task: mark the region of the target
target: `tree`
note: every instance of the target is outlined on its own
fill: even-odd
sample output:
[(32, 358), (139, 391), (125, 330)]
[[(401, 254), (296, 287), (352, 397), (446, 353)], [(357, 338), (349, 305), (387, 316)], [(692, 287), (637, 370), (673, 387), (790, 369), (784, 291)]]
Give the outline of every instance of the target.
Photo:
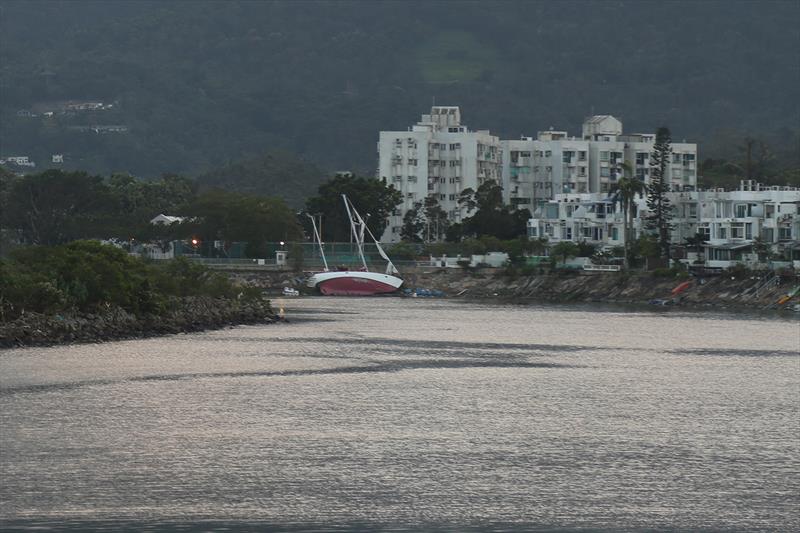
[(463, 235), (472, 236), (493, 236), (503, 240), (513, 239), (527, 233), (527, 222), (531, 215), (527, 209), (516, 210), (509, 206), (503, 205), (502, 194), (502, 187), (492, 181), (485, 181), (471, 197), (464, 194), (471, 189), (463, 190), (459, 202), (466, 206), (473, 205), (477, 208), (474, 214), (463, 221)]
[(60, 170), (49, 170), (39, 174), (26, 176), (12, 182), (7, 193), (3, 196), (4, 205), (0, 205), (3, 227), (20, 230), (25, 241), (32, 244), (53, 245), (65, 243), (76, 239), (108, 237), (107, 233), (110, 222), (117, 211), (107, 187), (100, 176), (91, 176), (84, 172), (64, 172)]
[(615, 187), (612, 191), (614, 195), (614, 201), (619, 203), (622, 209), (623, 215), (623, 227), (624, 261), (627, 269), (630, 253), (630, 244), (633, 239), (633, 222), (636, 196), (644, 196), (645, 186), (643, 182), (632, 175), (632, 167), (627, 163), (622, 163), (621, 166), (626, 175), (619, 179)]
[(384, 181), (373, 178), (358, 177), (348, 172), (342, 172), (318, 187), (318, 196), (310, 198), (306, 201), (306, 212), (313, 215), (322, 215), (324, 221), (322, 241), (350, 241), (350, 225), (342, 198), (342, 194), (346, 195), (365, 220), (368, 227), (376, 238), (380, 238), (388, 223), (388, 216), (403, 202), (402, 194), (391, 185), (387, 185)]
[(413, 204), (412, 208), (407, 211), (404, 216), (400, 235), (402, 240), (408, 242), (422, 242), (421, 233), (424, 229), (425, 225), (421, 211), (422, 207), (422, 203), (418, 201)]
[(242, 241), (248, 242), (246, 252), (250, 257), (265, 257), (267, 242), (286, 241), (301, 239), (302, 232), (294, 213), (281, 198), (253, 196), (224, 191), (214, 190), (202, 194), (191, 204), (185, 208), (185, 215), (190, 215), (193, 219), (182, 225), (181, 230), (199, 237), (202, 242), (225, 241), (223, 242)]
[(553, 257), (562, 257), (562, 264), (565, 264), (568, 258), (577, 256), (579, 251), (577, 245), (571, 241), (560, 241), (551, 248), (550, 252)]
[(459, 194), (457, 202), (460, 208), (466, 211), (465, 214), (468, 215), (477, 208), (477, 204), (475, 200), (475, 191), (471, 188), (464, 188)]
[(650, 182), (647, 188), (647, 205), (649, 213), (646, 218), (646, 227), (655, 233), (657, 238), (661, 257), (668, 261), (670, 257), (670, 242), (672, 226), (670, 222), (672, 218), (671, 205), (666, 193), (670, 190), (667, 174), (668, 165), (671, 153), (671, 138), (669, 128), (662, 127), (657, 130), (655, 143), (650, 159)]
[(430, 195), (424, 199), (424, 210), (426, 242), (440, 241), (446, 236), (447, 230), (450, 224), (447, 213), (441, 206), (435, 196)]
[(686, 237), (685, 242), (686, 246), (693, 250), (698, 256), (702, 251), (703, 245), (707, 240), (704, 234), (697, 232), (694, 236)]
[(773, 255), (772, 248), (771, 244), (765, 241), (759, 236), (754, 239), (752, 244), (754, 253), (757, 254), (759, 261), (764, 262), (769, 261)]

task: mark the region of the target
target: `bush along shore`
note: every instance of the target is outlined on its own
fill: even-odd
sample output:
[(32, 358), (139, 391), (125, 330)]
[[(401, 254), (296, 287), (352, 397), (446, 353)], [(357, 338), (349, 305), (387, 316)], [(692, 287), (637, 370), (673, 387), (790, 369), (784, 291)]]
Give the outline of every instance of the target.
[(279, 320), (261, 290), (233, 283), (226, 277), (184, 260), (178, 260), (156, 265), (127, 255), (124, 251), (94, 242), (79, 241), (58, 247), (35, 247), (18, 250), (10, 259), (0, 261), (0, 348), (80, 342), (95, 342), (212, 329), (241, 324), (270, 323)]

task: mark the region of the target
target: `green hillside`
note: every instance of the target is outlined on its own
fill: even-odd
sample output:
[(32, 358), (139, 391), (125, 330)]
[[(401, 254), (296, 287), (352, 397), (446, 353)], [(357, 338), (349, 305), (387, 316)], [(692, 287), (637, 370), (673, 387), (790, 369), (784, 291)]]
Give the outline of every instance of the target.
[[(395, 2), (262, 2), (32, 1), (0, 0), (0, 155), (30, 155), (43, 167), (53, 153), (65, 154), (64, 166), (100, 173), (125, 170), (144, 177), (170, 172), (198, 175), (276, 150), (285, 150), (327, 170), (375, 171), (377, 131), (408, 128), (431, 104), (460, 105), (467, 125), (513, 138), (553, 126), (577, 133), (583, 117), (593, 111), (618, 115), (629, 132), (668, 124), (675, 138), (701, 141), (701, 156), (731, 157), (731, 146), (719, 141), (722, 131), (768, 139), (775, 152), (797, 157), (797, 146), (787, 142), (800, 125), (800, 70), (796, 56), (800, 45), (800, 3), (785, 1), (741, 2), (708, 0), (701, 2)], [(65, 101), (98, 101), (112, 106), (101, 110), (64, 111)], [(209, 180), (230, 185), (232, 177), (214, 173)], [(123, 126), (125, 130), (89, 129), (96, 126)]]

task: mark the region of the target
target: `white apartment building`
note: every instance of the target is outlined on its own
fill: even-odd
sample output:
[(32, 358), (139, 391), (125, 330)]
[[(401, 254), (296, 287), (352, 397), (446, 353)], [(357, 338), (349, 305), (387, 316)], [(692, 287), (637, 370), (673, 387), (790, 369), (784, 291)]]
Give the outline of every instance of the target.
[[(673, 207), (673, 225), (672, 242), (680, 246), (688, 238), (700, 233), (706, 237), (703, 257), (705, 266), (713, 268), (725, 268), (739, 262), (756, 262), (752, 244), (757, 237), (770, 246), (773, 252), (795, 262), (796, 267), (800, 269), (800, 189), (788, 187), (764, 187), (750, 181), (743, 181), (738, 191), (683, 191), (668, 193)], [(528, 224), (529, 238), (546, 238), (553, 243), (565, 240), (576, 242), (585, 241), (607, 248), (624, 245), (624, 224), (620, 207), (608, 195), (601, 193), (583, 194), (557, 194), (554, 199), (538, 207)], [(633, 227), (636, 237), (642, 235), (644, 229), (643, 218), (647, 211), (645, 198), (636, 198), (636, 214)]]
[(502, 151), (502, 183), (505, 202), (511, 205), (532, 210), (537, 205), (552, 198), (557, 193), (590, 193), (589, 177), (589, 142), (579, 139), (568, 137), (566, 132), (549, 130), (545, 132), (539, 132), (536, 140), (530, 137), (515, 141), (501, 141)]
[(403, 194), (404, 202), (391, 216), (386, 230), (381, 240), (385, 242), (396, 242), (400, 240), (400, 233), (405, 213), (417, 202), (430, 195), (435, 196), (452, 221), (457, 222), (467, 215), (459, 206), (457, 200), (462, 190), (469, 188), (475, 190), (486, 180), (500, 181), (500, 139), (486, 130), (470, 131), (461, 121), (460, 109), (455, 106), (433, 106), (429, 114), (424, 114), (419, 122), (406, 131), (382, 131), (379, 135), (378, 150), (379, 156), (378, 177), (393, 185)]
[[(539, 132), (536, 139), (524, 137), (520, 140), (500, 142), (503, 150), (502, 169), (502, 182), (506, 203), (530, 209), (558, 194), (608, 193), (623, 174), (622, 164), (627, 162), (635, 176), (647, 183), (650, 178), (649, 158), (655, 143), (655, 134), (635, 134), (623, 135), (622, 122), (610, 115), (596, 115), (586, 119), (582, 127), (582, 137), (571, 137), (564, 131), (550, 131)], [(673, 190), (695, 190), (697, 181), (697, 146), (693, 143), (672, 143), (672, 158), (668, 165), (667, 176)]]

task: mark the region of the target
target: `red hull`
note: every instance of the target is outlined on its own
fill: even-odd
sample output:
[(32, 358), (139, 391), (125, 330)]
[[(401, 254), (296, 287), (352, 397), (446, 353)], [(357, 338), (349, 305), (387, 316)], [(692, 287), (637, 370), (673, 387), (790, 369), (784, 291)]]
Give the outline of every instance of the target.
[(379, 294), (391, 293), (397, 291), (398, 289), (388, 284), (382, 283), (378, 281), (353, 277), (340, 277), (319, 283), (317, 287), (323, 295), (344, 296), (365, 296)]

